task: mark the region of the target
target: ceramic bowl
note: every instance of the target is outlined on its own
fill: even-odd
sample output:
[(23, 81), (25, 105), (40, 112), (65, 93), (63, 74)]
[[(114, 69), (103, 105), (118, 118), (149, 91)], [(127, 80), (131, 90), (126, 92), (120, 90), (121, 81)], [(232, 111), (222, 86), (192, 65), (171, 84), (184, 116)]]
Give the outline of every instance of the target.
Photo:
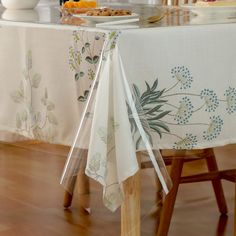
[(1, 0), (3, 6), (8, 9), (31, 9), (35, 8), (39, 1), (40, 0)]
[(37, 22), (39, 20), (39, 16), (37, 11), (32, 9), (24, 10), (17, 10), (11, 9), (7, 9), (3, 12), (2, 17), (3, 19), (11, 21), (31, 22)]

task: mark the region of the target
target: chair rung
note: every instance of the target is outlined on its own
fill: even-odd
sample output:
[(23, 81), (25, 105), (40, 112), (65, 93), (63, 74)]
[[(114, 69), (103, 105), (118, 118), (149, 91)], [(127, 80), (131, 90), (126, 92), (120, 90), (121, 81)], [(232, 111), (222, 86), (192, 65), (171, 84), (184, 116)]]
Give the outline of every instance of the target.
[[(165, 165), (167, 165), (167, 166), (172, 164), (172, 160), (175, 159), (180, 158), (178, 159), (183, 159), (184, 161), (184, 163), (189, 162), (190, 162), (203, 159), (204, 158), (203, 156), (199, 156), (191, 155), (192, 156), (188, 156), (184, 157), (186, 156), (181, 157), (179, 156), (173, 157), (175, 156), (171, 156), (165, 157), (167, 156), (162, 157), (164, 158)], [(153, 165), (151, 161), (146, 161), (141, 163), (141, 169), (152, 168), (153, 168)]]
[(232, 169), (230, 170), (225, 170), (220, 172), (221, 178), (232, 182), (236, 182), (236, 169)]
[(219, 171), (215, 171), (213, 172), (209, 172), (201, 174), (193, 175), (192, 175), (181, 177), (180, 183), (191, 183), (196, 182), (211, 181), (217, 179), (221, 178), (220, 177), (220, 173)]

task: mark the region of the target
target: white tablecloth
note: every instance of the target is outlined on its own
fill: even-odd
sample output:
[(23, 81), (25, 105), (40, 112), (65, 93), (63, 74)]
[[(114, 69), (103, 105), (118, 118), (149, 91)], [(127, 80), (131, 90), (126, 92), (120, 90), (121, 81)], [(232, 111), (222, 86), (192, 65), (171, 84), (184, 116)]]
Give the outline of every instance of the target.
[[(115, 210), (122, 201), (122, 182), (138, 170), (138, 166), (135, 154), (135, 150), (147, 150), (166, 193), (169, 188), (169, 179), (159, 155), (157, 165), (152, 149), (195, 149), (225, 145), (236, 141), (236, 43), (236, 24), (224, 25), (213, 25), (131, 30), (110, 33), (104, 51), (99, 72), (97, 78), (98, 84), (91, 94), (91, 101), (86, 112), (89, 116), (85, 117), (78, 135), (76, 146), (81, 146), (80, 139), (87, 133), (86, 122), (91, 119), (92, 124), (86, 173), (104, 186), (104, 202), (111, 210)], [(75, 149), (71, 154), (73, 162), (77, 159), (74, 154), (79, 150)]]
[[(79, 128), (63, 174), (62, 183), (69, 188), (73, 177), (77, 172), (84, 149), (88, 149), (88, 158), (86, 173), (104, 186), (104, 204), (113, 211), (121, 204), (123, 195), (121, 183), (138, 170), (136, 150), (147, 150), (165, 192), (170, 189), (170, 181), (160, 155), (154, 155), (152, 150), (163, 148), (187, 149), (213, 147), (236, 142), (236, 131), (235, 121), (236, 115), (236, 24), (229, 24), (133, 29), (116, 31), (112, 30), (101, 30), (94, 28), (79, 28), (75, 31), (73, 27), (58, 27), (43, 25), (14, 23), (10, 26), (2, 25), (0, 29), (0, 112), (0, 127), (1, 131), (19, 134), (23, 137), (63, 144), (71, 144), (80, 123)], [(6, 139), (6, 135), (0, 139)]]
[(103, 43), (104, 39), (104, 33), (86, 32), (82, 30), (78, 32), (71, 30), (58, 30), (26, 27), (2, 26), (0, 29), (0, 97), (1, 104), (0, 123), (0, 128), (4, 135), (1, 139), (5, 140), (11, 136), (6, 136), (6, 132), (16, 133), (27, 138), (36, 139), (59, 144), (71, 145), (78, 125), (89, 88), (92, 82)]

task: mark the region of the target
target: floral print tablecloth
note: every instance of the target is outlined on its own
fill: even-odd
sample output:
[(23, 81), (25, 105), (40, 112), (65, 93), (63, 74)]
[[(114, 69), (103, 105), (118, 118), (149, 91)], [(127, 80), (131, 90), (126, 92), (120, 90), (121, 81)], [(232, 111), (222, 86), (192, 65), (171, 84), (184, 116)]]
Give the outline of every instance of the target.
[(17, 136), (1, 135), (1, 139), (18, 139), (23, 138), (36, 139), (52, 143), (71, 145), (78, 125), (89, 90), (93, 80), (104, 41), (105, 34), (101, 32), (97, 32), (48, 29), (29, 27), (1, 26), (0, 31), (0, 75), (1, 91), (0, 95), (1, 107), (0, 124), (2, 133), (10, 132), (19, 135)]
[(119, 31), (107, 30), (99, 30), (79, 28), (77, 31), (6, 26), (0, 28), (0, 78), (1, 82), (0, 93), (1, 106), (0, 123), (1, 131), (16, 133), (23, 137), (42, 140), (54, 143), (73, 145), (60, 182), (69, 189), (80, 165), (81, 159), (88, 148), (88, 159), (86, 169), (86, 174), (101, 183), (104, 188), (103, 199), (106, 206), (113, 211), (122, 203), (123, 195), (122, 182), (137, 172), (139, 168), (136, 158), (136, 150), (147, 151), (165, 192), (169, 191), (171, 183), (159, 152), (153, 152), (154, 149), (196, 149), (223, 145), (236, 142), (236, 45), (236, 24), (230, 24), (123, 30)]
[[(107, 40), (95, 82), (86, 111), (90, 116), (84, 118), (85, 125), (88, 118), (92, 120), (88, 154), (88, 160), (86, 174), (98, 181), (104, 186), (104, 203), (109, 209), (114, 210), (121, 204), (123, 196), (122, 187), (122, 182), (138, 170), (138, 166), (135, 154), (136, 150), (147, 150), (165, 192), (169, 191), (171, 184), (160, 155), (154, 155), (153, 149), (195, 149), (219, 146), (236, 142), (236, 48), (235, 44), (236, 36), (236, 24), (228, 25), (211, 25), (132, 30), (113, 32)], [(78, 133), (77, 146), (86, 130), (81, 127)], [(75, 148), (71, 153), (72, 160), (78, 150)]]

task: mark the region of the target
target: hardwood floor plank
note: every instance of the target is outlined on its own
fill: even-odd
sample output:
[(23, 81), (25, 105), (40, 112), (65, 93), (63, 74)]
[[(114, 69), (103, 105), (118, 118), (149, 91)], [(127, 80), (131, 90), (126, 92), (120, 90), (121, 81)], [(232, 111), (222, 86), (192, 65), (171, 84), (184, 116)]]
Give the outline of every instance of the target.
[[(90, 215), (80, 207), (80, 201), (86, 195), (75, 196), (72, 206), (69, 210), (63, 210), (64, 189), (59, 185), (59, 181), (69, 148), (56, 145), (50, 145), (36, 142), (26, 143), (24, 142), (16, 145), (0, 144), (0, 236), (105, 236), (116, 236), (120, 235), (120, 212), (111, 213), (103, 206), (101, 186), (94, 181), (89, 180), (91, 185), (90, 202), (92, 211)], [(177, 196), (177, 200), (170, 228), (169, 236), (233, 236), (234, 184), (224, 181), (223, 185), (229, 210), (228, 218), (220, 218), (215, 200), (213, 191), (210, 183), (200, 183), (181, 185)], [(142, 209), (141, 218), (142, 236), (149, 236), (156, 235), (156, 206), (155, 179), (152, 169), (141, 170), (141, 203)], [(236, 167), (236, 145), (216, 149), (216, 154), (220, 168), (232, 168)], [(194, 164), (190, 162), (184, 169), (185, 173), (198, 173), (205, 168), (204, 162), (200, 161)]]

